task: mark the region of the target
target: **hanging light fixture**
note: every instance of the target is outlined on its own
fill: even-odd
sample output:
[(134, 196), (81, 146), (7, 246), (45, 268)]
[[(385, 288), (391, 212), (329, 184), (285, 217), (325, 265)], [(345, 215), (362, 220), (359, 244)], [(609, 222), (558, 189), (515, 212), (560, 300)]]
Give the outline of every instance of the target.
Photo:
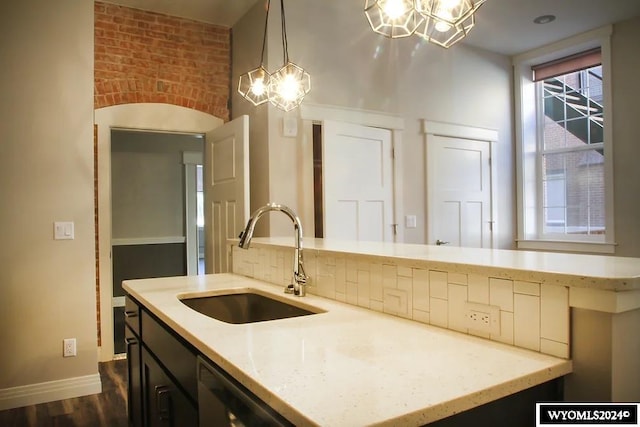
[(255, 106), (261, 105), (269, 100), (269, 95), (270, 73), (264, 67), (264, 55), (267, 35), (268, 21), (270, 5), (270, 0), (268, 0), (265, 21), (260, 64), (258, 68), (251, 70), (240, 76), (238, 86), (238, 92)]
[(475, 24), (475, 13), (486, 0), (365, 0), (365, 14), (373, 30), (390, 38), (406, 37), (415, 34), (434, 44), (447, 48), (461, 40), (465, 37)]
[(245, 98), (257, 106), (268, 101), (276, 107), (285, 111), (290, 111), (299, 105), (310, 90), (310, 76), (303, 68), (289, 60), (285, 17), (284, 0), (280, 0), (281, 8), (281, 31), (284, 65), (274, 73), (269, 73), (264, 66), (264, 57), (267, 35), (270, 6), (270, 0), (267, 0), (267, 8), (265, 20), (260, 66), (240, 76), (238, 86), (238, 92)]
[(465, 37), (475, 24), (475, 11), (487, 0), (415, 0), (415, 10), (425, 18), (422, 25), (416, 30), (416, 34), (428, 41), (447, 48), (461, 40)]
[(417, 12), (414, 6), (414, 0), (365, 0), (365, 14), (371, 27), (374, 31), (383, 35), (389, 38), (400, 38), (412, 35), (425, 18)]
[(283, 58), (284, 65), (277, 71), (271, 75), (269, 87), (269, 100), (271, 104), (285, 111), (289, 111), (297, 107), (311, 88), (310, 75), (301, 67), (289, 60), (284, 3), (284, 0), (281, 0), (281, 27)]

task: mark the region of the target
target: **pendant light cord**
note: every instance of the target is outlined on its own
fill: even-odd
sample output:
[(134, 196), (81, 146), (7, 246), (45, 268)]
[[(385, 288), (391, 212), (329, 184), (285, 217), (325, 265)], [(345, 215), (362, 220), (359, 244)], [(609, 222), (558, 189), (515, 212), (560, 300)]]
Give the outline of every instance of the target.
[(287, 64), (289, 62), (288, 51), (288, 47), (286, 29), (285, 13), (284, 6), (284, 0), (281, 0), (281, 20), (282, 42), (283, 54), (284, 60), (284, 64)]
[(264, 64), (264, 55), (265, 51), (266, 41), (268, 31), (268, 22), (270, 7), (270, 0), (267, 0), (267, 7), (265, 21), (263, 39), (261, 55), (261, 60), (260, 65), (263, 66)]

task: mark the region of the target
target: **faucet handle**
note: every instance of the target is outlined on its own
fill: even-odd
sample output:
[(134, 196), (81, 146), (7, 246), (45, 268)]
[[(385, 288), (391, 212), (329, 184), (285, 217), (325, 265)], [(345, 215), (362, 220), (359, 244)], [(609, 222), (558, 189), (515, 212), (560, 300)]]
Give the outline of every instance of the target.
[(296, 283), (301, 284), (306, 284), (308, 277), (303, 271), (302, 273), (295, 274), (294, 280), (295, 278)]

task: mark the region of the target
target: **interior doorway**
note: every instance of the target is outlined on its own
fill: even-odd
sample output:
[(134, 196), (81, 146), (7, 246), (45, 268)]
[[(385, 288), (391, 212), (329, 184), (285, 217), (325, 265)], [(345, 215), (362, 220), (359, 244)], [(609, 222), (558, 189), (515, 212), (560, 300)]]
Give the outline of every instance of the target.
[[(392, 132), (388, 129), (328, 120), (322, 122), (321, 141), (322, 147), (319, 151), (314, 137), (314, 178), (319, 175), (321, 198), (315, 190), (315, 207), (314, 212), (315, 226), (322, 224), (322, 237), (361, 241), (394, 242), (396, 236), (397, 226), (394, 216), (394, 193), (393, 172), (394, 166)], [(315, 156), (321, 151), (321, 160)], [(316, 172), (320, 162), (320, 172)], [(322, 169), (326, 169), (327, 173), (322, 173)]]
[(98, 219), (97, 239), (98, 243), (97, 266), (97, 291), (99, 295), (98, 327), (99, 361), (108, 361), (114, 359), (114, 324), (113, 307), (111, 232), (112, 228), (111, 207), (111, 129), (121, 129), (179, 133), (203, 134), (222, 125), (224, 120), (205, 113), (184, 107), (167, 104), (147, 103), (139, 104), (123, 104), (97, 109), (94, 118), (97, 130)]
[(425, 121), (423, 130), (426, 135), (426, 148), (425, 152), (427, 201), (427, 244), (482, 248), (493, 248), (496, 232), (495, 211), (495, 177), (494, 144), (497, 140), (497, 131), (460, 125)]
[[(111, 216), (112, 220), (111, 243), (113, 277), (112, 296), (114, 354), (125, 353), (124, 334), (124, 292), (121, 285), (123, 280), (174, 276), (198, 273), (197, 268), (188, 267), (198, 265), (197, 171), (202, 162), (203, 134), (192, 134), (113, 129), (111, 133)], [(195, 208), (190, 207), (190, 201), (195, 201)]]
[[(306, 137), (313, 144), (302, 144), (300, 153), (302, 188), (315, 190), (301, 193), (302, 205), (298, 213), (304, 224), (312, 224), (315, 237), (325, 237), (335, 236), (336, 230), (327, 230), (325, 195), (328, 184), (341, 193), (340, 182), (358, 192), (357, 184), (366, 178), (359, 177), (355, 180), (343, 177), (334, 179), (330, 175), (327, 183), (327, 176), (334, 173), (334, 168), (341, 168), (348, 173), (358, 173), (352, 165), (357, 162), (361, 162), (360, 154), (366, 156), (370, 163), (377, 162), (366, 174), (374, 170), (379, 171), (376, 181), (380, 184), (370, 189), (376, 192), (383, 191), (387, 192), (386, 200), (391, 200), (387, 207), (377, 201), (379, 208), (375, 210), (378, 214), (365, 219), (375, 218), (380, 219), (379, 224), (388, 224), (384, 227), (375, 227), (381, 232), (372, 234), (367, 229), (358, 239), (402, 242), (404, 238), (403, 228), (396, 225), (396, 219), (403, 217), (403, 206), (401, 202), (402, 188), (402, 137), (405, 119), (381, 112), (304, 103), (300, 107), (300, 117), (303, 121)], [(349, 158), (346, 158), (339, 141), (335, 144), (330, 155), (335, 165), (325, 165), (325, 149), (323, 141), (327, 139), (347, 141), (352, 152)], [(357, 210), (352, 207), (349, 221), (353, 224), (361, 222), (353, 213)], [(373, 201), (381, 199), (380, 194), (369, 193), (365, 198)], [(338, 227), (344, 227), (344, 223), (339, 219)], [(342, 237), (344, 238), (354, 238), (350, 233)], [(329, 219), (330, 227), (336, 221)], [(372, 205), (368, 205), (369, 211), (373, 211)], [(342, 194), (337, 197), (352, 197)], [(370, 130), (377, 135), (369, 135)], [(334, 218), (342, 218), (339, 213)], [(353, 200), (350, 206), (357, 204)], [(356, 164), (361, 169), (363, 165)]]

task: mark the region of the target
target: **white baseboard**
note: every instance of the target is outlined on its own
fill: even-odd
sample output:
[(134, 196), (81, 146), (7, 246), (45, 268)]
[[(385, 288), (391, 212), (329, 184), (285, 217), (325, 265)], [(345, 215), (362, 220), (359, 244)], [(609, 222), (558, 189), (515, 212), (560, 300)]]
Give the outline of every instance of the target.
[(15, 408), (66, 399), (93, 394), (101, 393), (102, 389), (101, 379), (99, 374), (90, 375), (22, 386), (4, 389), (0, 389), (0, 411)]

